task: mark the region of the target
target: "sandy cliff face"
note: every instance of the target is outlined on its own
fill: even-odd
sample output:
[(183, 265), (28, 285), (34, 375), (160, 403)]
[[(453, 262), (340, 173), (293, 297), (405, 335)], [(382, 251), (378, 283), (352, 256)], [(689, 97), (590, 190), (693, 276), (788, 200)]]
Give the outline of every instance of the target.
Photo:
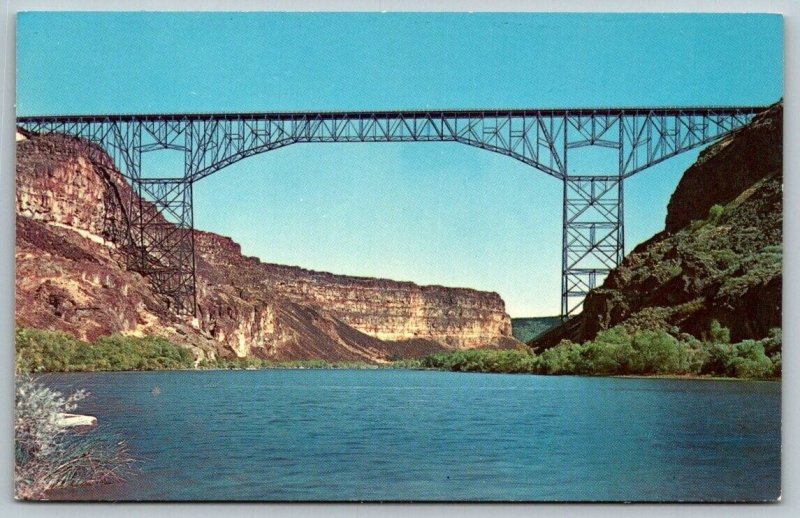
[(248, 277), (265, 292), (273, 293), (297, 304), (321, 308), (346, 324), (368, 335), (384, 340), (394, 341), (414, 338), (437, 341), (449, 348), (478, 347), (511, 335), (511, 322), (504, 310), (504, 303), (498, 294), (466, 289), (435, 286), (419, 286), (413, 283), (336, 275), (294, 267), (262, 263), (256, 259), (242, 257), (239, 245), (229, 239), (211, 233), (197, 232), (196, 237), (197, 248), (203, 258), (217, 274), (230, 278), (247, 272)]
[(594, 338), (599, 331), (621, 324), (632, 329), (662, 329), (674, 333), (685, 332), (701, 338), (708, 334), (711, 322), (716, 320), (730, 329), (733, 341), (766, 337), (772, 327), (781, 327), (782, 245), (782, 106), (776, 106), (755, 119), (751, 124), (701, 153), (696, 163), (686, 171), (669, 203), (665, 231), (636, 247), (608, 277), (602, 286), (587, 295), (582, 314), (536, 340), (536, 347), (550, 347), (565, 338), (580, 342)]
[(195, 347), (199, 356), (234, 355), (283, 360), (310, 359), (382, 361), (394, 357), (414, 356), (448, 348), (512, 345), (510, 320), (498, 294), (393, 281), (341, 276), (264, 263), (241, 255), (240, 246), (228, 238), (197, 231), (198, 317), (192, 320), (179, 319), (168, 311), (166, 301), (151, 291), (147, 279), (122, 267), (124, 256), (117, 246), (125, 215), (122, 209), (131, 190), (101, 150), (76, 139), (28, 135), (17, 143), (17, 320), (20, 325), (65, 331), (86, 340), (113, 333), (165, 335), (174, 341)]

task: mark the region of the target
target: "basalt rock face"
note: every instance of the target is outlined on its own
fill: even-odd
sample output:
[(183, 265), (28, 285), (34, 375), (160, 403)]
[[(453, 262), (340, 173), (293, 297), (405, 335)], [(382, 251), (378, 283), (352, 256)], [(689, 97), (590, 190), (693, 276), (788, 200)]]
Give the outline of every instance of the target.
[(459, 288), (447, 288), (439, 286), (419, 286), (413, 283), (337, 275), (294, 267), (261, 263), (258, 259), (242, 257), (239, 245), (228, 238), (205, 232), (197, 232), (195, 236), (197, 249), (216, 275), (240, 276), (244, 273), (259, 290), (280, 295), (293, 303), (324, 308), (326, 312), (359, 331), (382, 340), (392, 341), (410, 339), (434, 340), (449, 348), (479, 347), (511, 335), (510, 319), (504, 311), (504, 303), (498, 294)]
[[(343, 276), (311, 271), (296, 267), (266, 264), (256, 258), (243, 256), (239, 245), (229, 238), (206, 232), (195, 233), (196, 250), (200, 259), (198, 263), (199, 324), (218, 338), (236, 336), (235, 343), (243, 347), (255, 343), (257, 356), (273, 357), (283, 346), (292, 359), (303, 359), (305, 352), (295, 344), (320, 344), (328, 336), (382, 358), (416, 356), (446, 349), (488, 346), (509, 347), (518, 343), (510, 337), (510, 320), (503, 310), (503, 302), (497, 294), (472, 290), (424, 286), (394, 281)], [(251, 301), (266, 298), (274, 301), (271, 311), (256, 311), (243, 315), (239, 310)], [(316, 346), (312, 356), (325, 358), (325, 351), (333, 345)], [(209, 304), (205, 301), (216, 294), (223, 297), (225, 303)], [(360, 359), (348, 348), (347, 359)]]
[(121, 247), (126, 215), (123, 209), (133, 192), (100, 148), (68, 137), (26, 135), (17, 142), (17, 294), (16, 317), (19, 325), (62, 331), (87, 340), (114, 333), (163, 335), (175, 342), (193, 347), (198, 357), (251, 356), (276, 360), (324, 359), (382, 362), (393, 358), (417, 356), (441, 350), (485, 346), (513, 346), (510, 321), (498, 294), (375, 279), (348, 277), (271, 264), (241, 254), (240, 246), (228, 238), (200, 231), (195, 233), (198, 313), (195, 319), (180, 318), (169, 312), (167, 300), (153, 292), (146, 277), (125, 268), (125, 252)]
[(162, 302), (151, 292), (145, 278), (120, 268), (114, 243), (117, 236), (116, 219), (119, 215), (121, 196), (130, 195), (130, 190), (119, 174), (114, 171), (109, 159), (95, 147), (78, 140), (60, 136), (27, 138), (17, 135), (16, 243), (16, 316), (18, 324), (43, 329), (62, 330), (82, 339), (92, 340), (100, 336), (115, 333), (144, 334), (163, 327), (166, 335), (170, 330)]
[(116, 190), (116, 195), (128, 195), (130, 189), (115, 171), (108, 157), (95, 146), (76, 139), (58, 135), (42, 138), (18, 134), (17, 149), (18, 157), (17, 168), (16, 215), (50, 224), (74, 229), (88, 235), (105, 238), (95, 241), (112, 240), (109, 230), (109, 221), (117, 216), (118, 205), (113, 198)]
[(620, 324), (630, 329), (661, 329), (674, 333), (688, 333), (699, 338), (707, 336), (712, 321), (716, 320), (730, 329), (733, 341), (766, 337), (772, 327), (781, 327), (782, 262), (782, 105), (777, 105), (754, 119), (752, 123), (701, 153), (696, 163), (686, 171), (669, 203), (665, 230), (634, 249), (617, 269), (610, 273), (604, 284), (586, 297), (582, 314), (534, 341), (536, 348), (550, 347), (565, 339), (580, 342), (594, 338), (598, 332)]
[(695, 164), (685, 172), (669, 202), (665, 228), (667, 233), (674, 233), (689, 225), (692, 221), (706, 219), (712, 206), (716, 204), (727, 205), (763, 177), (782, 168), (782, 133), (783, 117), (782, 108), (778, 107), (758, 117), (745, 129), (729, 136), (700, 154)]

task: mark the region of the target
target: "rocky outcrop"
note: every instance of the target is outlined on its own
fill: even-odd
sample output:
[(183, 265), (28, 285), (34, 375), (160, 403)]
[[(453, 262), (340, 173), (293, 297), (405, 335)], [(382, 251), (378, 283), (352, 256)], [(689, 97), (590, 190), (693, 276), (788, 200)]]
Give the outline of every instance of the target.
[(621, 324), (630, 329), (662, 329), (674, 333), (688, 333), (699, 338), (706, 337), (713, 319), (730, 328), (732, 340), (759, 339), (768, 335), (770, 328), (781, 327), (782, 245), (782, 106), (778, 105), (754, 119), (751, 124), (701, 153), (696, 163), (686, 171), (669, 203), (665, 231), (636, 247), (600, 286), (586, 297), (582, 314), (536, 340), (533, 346), (540, 348), (552, 346), (564, 339), (580, 342), (594, 338), (599, 331)]
[(270, 264), (242, 255), (239, 246), (232, 239), (205, 232), (196, 232), (198, 309), (197, 319), (181, 319), (169, 312), (167, 301), (153, 292), (146, 278), (125, 268), (125, 250), (119, 249), (126, 226), (124, 208), (134, 194), (101, 148), (71, 137), (21, 135), (17, 143), (17, 322), (24, 326), (64, 331), (87, 341), (113, 333), (140, 335), (157, 334), (194, 348), (199, 358), (218, 356), (251, 356), (279, 360), (309, 359), (383, 361), (391, 358), (415, 356), (446, 349), (486, 346), (513, 346), (510, 321), (499, 295), (467, 289), (417, 285), (407, 282), (351, 277)]
[(40, 329), (61, 330), (83, 340), (93, 340), (100, 336), (118, 333), (139, 335), (153, 334), (162, 329), (168, 334), (169, 320), (163, 303), (150, 291), (148, 281), (139, 275), (120, 268), (107, 245), (98, 243), (99, 236), (88, 238), (68, 228), (48, 224), (22, 216), (16, 216), (16, 316), (17, 324)]
[(783, 115), (781, 108), (776, 108), (757, 117), (745, 128), (728, 136), (702, 152), (695, 163), (683, 175), (669, 202), (665, 226), (665, 232), (674, 233), (684, 228), (693, 221), (706, 219), (712, 206), (728, 204), (767, 174), (782, 170), (782, 137)]

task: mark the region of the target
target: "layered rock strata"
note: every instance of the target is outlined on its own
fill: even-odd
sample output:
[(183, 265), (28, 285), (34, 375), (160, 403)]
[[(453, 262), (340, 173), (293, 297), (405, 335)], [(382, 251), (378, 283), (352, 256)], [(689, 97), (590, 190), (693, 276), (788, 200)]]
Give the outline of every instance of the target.
[(509, 318), (499, 295), (467, 289), (421, 286), (406, 282), (342, 276), (271, 264), (241, 254), (240, 246), (227, 237), (196, 231), (198, 314), (196, 319), (179, 319), (168, 310), (168, 302), (153, 292), (146, 277), (124, 268), (125, 251), (120, 248), (126, 226), (124, 209), (133, 193), (101, 148), (66, 136), (19, 135), (17, 145), (17, 321), (19, 325), (64, 331), (84, 340), (115, 333), (138, 335), (161, 334), (174, 341), (194, 347), (198, 357), (251, 356), (277, 360), (310, 359), (380, 361), (429, 353), (440, 350), (486, 346), (514, 346)]

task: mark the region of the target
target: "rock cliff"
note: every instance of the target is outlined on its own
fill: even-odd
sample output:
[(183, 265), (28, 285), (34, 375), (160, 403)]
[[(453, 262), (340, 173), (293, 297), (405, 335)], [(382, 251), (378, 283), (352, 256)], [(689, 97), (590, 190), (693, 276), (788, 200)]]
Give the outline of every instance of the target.
[(708, 332), (712, 321), (716, 320), (730, 329), (733, 341), (764, 338), (772, 327), (781, 327), (782, 261), (782, 105), (777, 105), (755, 118), (752, 123), (705, 150), (684, 174), (669, 203), (665, 230), (635, 248), (607, 278), (602, 286), (586, 296), (583, 313), (531, 343), (537, 348), (549, 347), (564, 339), (580, 342), (594, 338), (599, 331), (621, 324), (631, 329), (662, 329), (676, 334), (684, 332), (702, 339)]
[(124, 268), (124, 251), (117, 247), (124, 228), (126, 200), (134, 194), (100, 148), (72, 137), (20, 134), (17, 144), (17, 171), (16, 316), (18, 325), (64, 331), (84, 340), (115, 333), (140, 335), (157, 334), (194, 348), (198, 357), (251, 356), (276, 360), (308, 359), (382, 361), (393, 358), (416, 356), (440, 350), (486, 346), (514, 346), (510, 321), (499, 295), (469, 289), (421, 286), (406, 282), (343, 276), (260, 262), (257, 258), (242, 256), (240, 246), (229, 238), (201, 231), (195, 232), (198, 299), (197, 319), (180, 319), (168, 311), (167, 302), (151, 290), (147, 278)]

